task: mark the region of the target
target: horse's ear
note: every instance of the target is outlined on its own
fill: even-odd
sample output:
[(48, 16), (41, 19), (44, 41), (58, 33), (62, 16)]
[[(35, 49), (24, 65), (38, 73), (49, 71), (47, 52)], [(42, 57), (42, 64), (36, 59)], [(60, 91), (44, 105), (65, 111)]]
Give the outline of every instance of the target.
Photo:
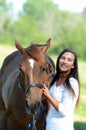
[(15, 39), (14, 38), (16, 48), (18, 49), (21, 54), (24, 54), (25, 52), (25, 48), (24, 48), (21, 46), (19, 41)]
[(41, 49), (44, 53), (47, 51), (50, 46), (50, 43), (51, 39), (48, 39), (46, 43)]

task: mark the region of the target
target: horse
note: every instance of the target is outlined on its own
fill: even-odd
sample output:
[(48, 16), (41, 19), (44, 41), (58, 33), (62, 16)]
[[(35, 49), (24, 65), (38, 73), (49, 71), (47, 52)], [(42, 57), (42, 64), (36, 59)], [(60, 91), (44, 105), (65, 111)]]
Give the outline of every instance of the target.
[[(52, 39), (48, 39), (46, 43), (42, 45), (30, 43), (32, 44), (30, 46), (26, 48), (22, 47), (21, 43), (17, 40), (15, 40), (15, 46), (18, 49), (10, 54), (5, 58), (0, 70), (0, 130), (43, 130), (44, 121), (43, 119), (44, 115), (44, 111), (43, 109), (41, 110), (42, 107), (46, 107), (46, 114), (48, 105), (47, 101), (43, 95), (42, 92), (43, 85), (44, 83), (48, 86), (47, 87), (49, 86), (52, 79), (55, 71), (55, 67), (54, 62), (48, 54), (46, 53), (48, 49), (50, 46), (50, 40)], [(36, 116), (39, 115), (38, 117)], [(31, 126), (32, 124), (32, 128)]]

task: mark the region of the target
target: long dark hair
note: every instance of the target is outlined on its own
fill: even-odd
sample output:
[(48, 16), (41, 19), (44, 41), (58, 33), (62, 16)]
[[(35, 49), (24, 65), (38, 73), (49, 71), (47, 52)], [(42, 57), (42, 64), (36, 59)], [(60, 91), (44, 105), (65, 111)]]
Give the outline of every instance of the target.
[(80, 85), (78, 73), (78, 67), (77, 54), (72, 50), (68, 49), (64, 49), (60, 54), (58, 57), (56, 64), (56, 73), (50, 85), (52, 88), (52, 85), (56, 82), (54, 81), (58, 81), (60, 76), (59, 62), (59, 60), (64, 53), (66, 52), (70, 52), (75, 56), (74, 63), (74, 68), (72, 68), (70, 73), (65, 81), (66, 86), (68, 90), (72, 93), (73, 96), (75, 96), (75, 93), (71, 86), (69, 81), (69, 77), (73, 77), (78, 81), (79, 87), (79, 95), (77, 100), (77, 104), (79, 104), (80, 92)]

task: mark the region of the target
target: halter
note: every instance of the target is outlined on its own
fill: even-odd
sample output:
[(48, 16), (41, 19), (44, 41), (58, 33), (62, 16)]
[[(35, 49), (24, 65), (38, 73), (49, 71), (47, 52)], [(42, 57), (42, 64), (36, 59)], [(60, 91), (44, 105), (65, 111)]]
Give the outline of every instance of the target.
[[(43, 114), (44, 118), (44, 123), (43, 130), (45, 130), (46, 126), (46, 107), (42, 106), (40, 106), (40, 110), (39, 111), (35, 116), (33, 122), (29, 123), (28, 126), (28, 130), (33, 130), (34, 127), (36, 122), (38, 119), (41, 113), (44, 112), (44, 116)], [(39, 84), (34, 84), (36, 83), (30, 84), (28, 85), (26, 89), (25, 89), (21, 83), (19, 81), (18, 87), (19, 85), (19, 89), (20, 87), (25, 93), (26, 96), (28, 91), (31, 87), (37, 87), (41, 89), (44, 87), (43, 85)]]
[(28, 91), (31, 87), (37, 87), (41, 89), (44, 87), (43, 85), (39, 84), (34, 84), (36, 83), (30, 84), (29, 83), (27, 87), (26, 90), (20, 82), (19, 83), (18, 85), (20, 89), (21, 88), (25, 93), (26, 96)]
[[(26, 96), (28, 91), (31, 87), (36, 87), (42, 89), (44, 86), (41, 84), (31, 83), (33, 84), (28, 84), (28, 85), (25, 90), (24, 86), (20, 83), (18, 84), (19, 88), (22, 88), (25, 93)], [(47, 63), (49, 66), (50, 71), (52, 75), (55, 75), (54, 69), (54, 65), (53, 68), (49, 60), (48, 61), (48, 56), (47, 58)], [(19, 77), (19, 76), (18, 75), (18, 77)]]
[[(47, 129), (46, 128), (46, 107), (42, 106), (40, 106), (40, 110), (39, 111), (34, 117), (34, 118), (33, 122), (29, 123), (28, 126), (28, 130), (33, 130), (33, 129), (35, 126), (36, 121), (37, 121), (42, 111), (43, 113), (44, 111), (44, 116), (43, 114), (44, 118), (44, 123), (43, 130)], [(26, 96), (27, 96), (27, 94), (30, 88), (32, 87), (36, 87), (42, 89), (44, 86), (41, 84), (31, 83), (33, 84), (28, 84), (28, 85), (25, 90), (24, 86), (21, 84), (21, 83), (20, 81), (18, 85), (19, 87), (20, 88), (24, 91)], [(51, 67), (51, 63), (49, 62), (48, 61), (49, 68), (50, 66), (50, 71), (53, 72), (53, 67)]]

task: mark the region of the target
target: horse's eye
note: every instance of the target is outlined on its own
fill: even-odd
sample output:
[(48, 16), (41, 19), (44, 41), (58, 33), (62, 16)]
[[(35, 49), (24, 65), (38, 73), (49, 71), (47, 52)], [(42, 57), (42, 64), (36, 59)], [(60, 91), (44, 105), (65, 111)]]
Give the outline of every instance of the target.
[(46, 71), (46, 69), (47, 68), (43, 67), (41, 68), (42, 72)]

